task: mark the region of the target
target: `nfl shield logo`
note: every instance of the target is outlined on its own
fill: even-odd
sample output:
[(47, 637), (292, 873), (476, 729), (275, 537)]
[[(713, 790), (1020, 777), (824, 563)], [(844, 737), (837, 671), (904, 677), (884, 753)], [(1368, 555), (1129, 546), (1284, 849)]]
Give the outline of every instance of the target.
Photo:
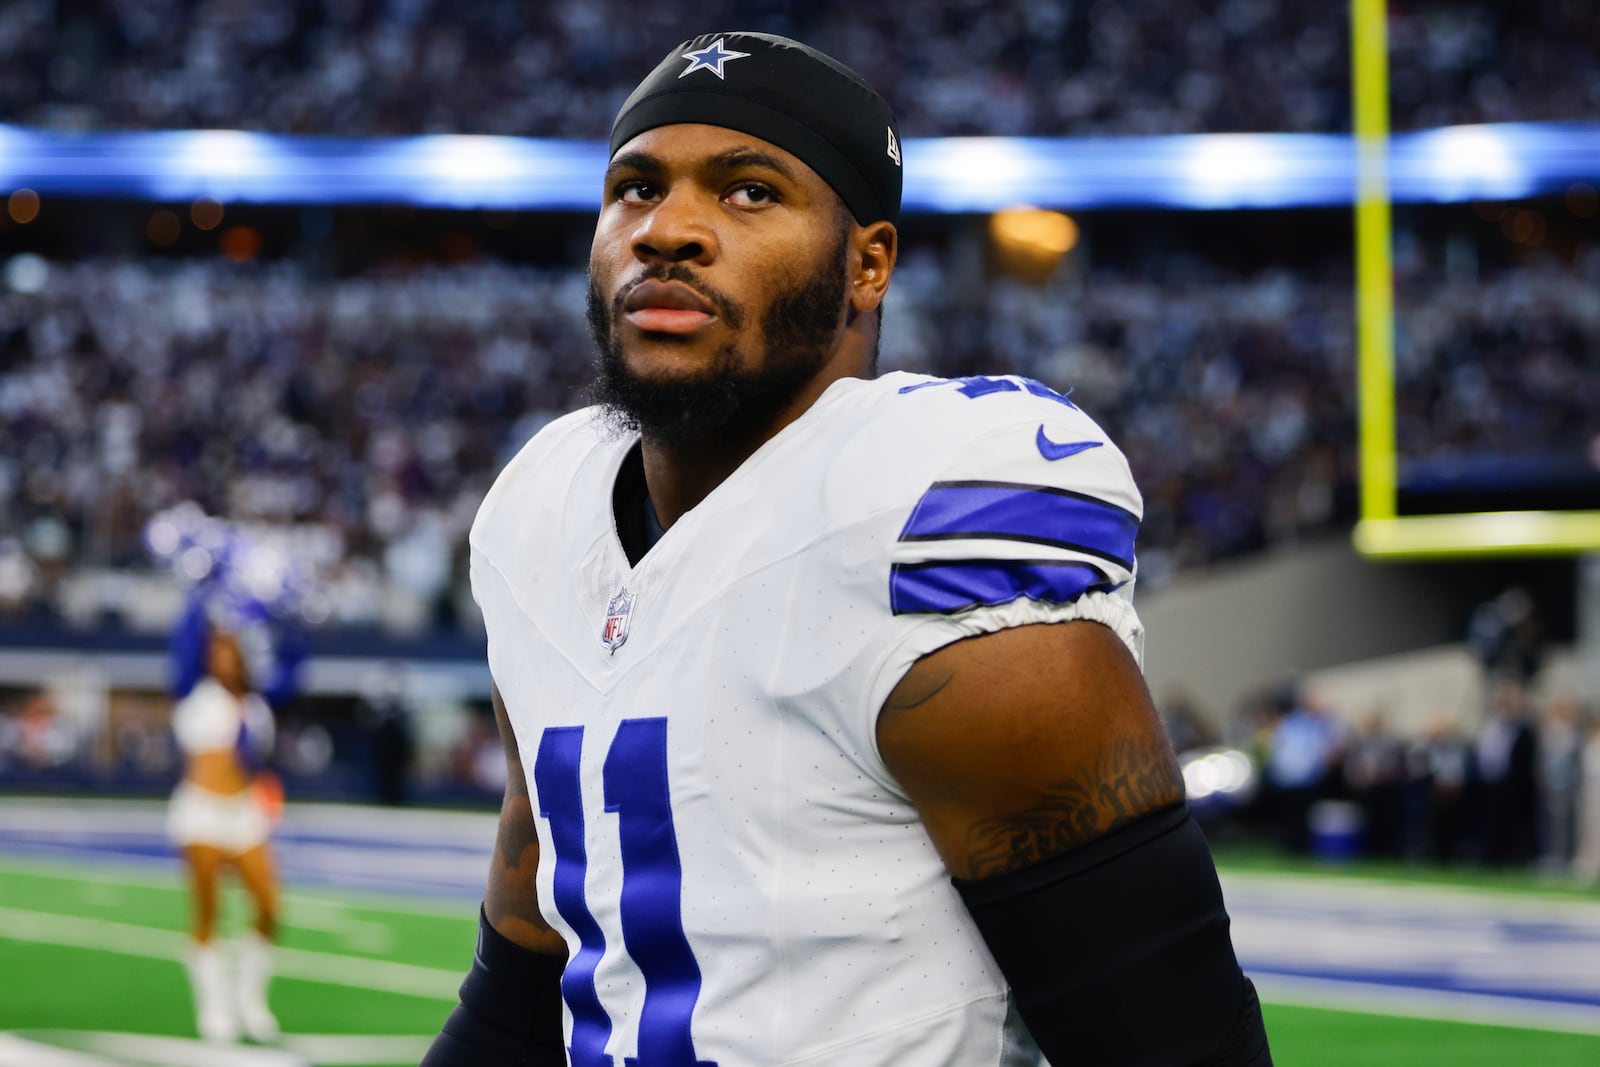
[(627, 639), (632, 606), (635, 600), (635, 595), (630, 593), (624, 588), (620, 588), (617, 594), (610, 599), (607, 606), (607, 614), (601, 640), (612, 655)]

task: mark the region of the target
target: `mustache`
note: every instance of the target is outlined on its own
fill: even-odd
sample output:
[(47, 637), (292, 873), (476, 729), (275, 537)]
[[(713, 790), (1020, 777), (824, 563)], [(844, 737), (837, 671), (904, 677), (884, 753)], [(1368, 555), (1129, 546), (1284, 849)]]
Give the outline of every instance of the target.
[(736, 329), (743, 325), (744, 317), (742, 309), (733, 299), (702, 280), (693, 271), (681, 264), (653, 266), (621, 286), (613, 297), (611, 308), (613, 322), (621, 317), (623, 304), (630, 293), (641, 284), (650, 281), (681, 283), (691, 289), (714, 308), (727, 325)]

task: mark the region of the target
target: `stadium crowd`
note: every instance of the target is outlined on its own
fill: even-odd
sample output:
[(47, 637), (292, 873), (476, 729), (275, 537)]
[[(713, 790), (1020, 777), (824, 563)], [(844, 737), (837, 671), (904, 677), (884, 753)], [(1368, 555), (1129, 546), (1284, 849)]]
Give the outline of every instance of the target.
[[(20, 260), (0, 298), (0, 616), (56, 603), (59, 581), (77, 566), (147, 563), (139, 537), (150, 516), (184, 499), (236, 520), (315, 525), (324, 530), (332, 621), (424, 626), (462, 612), (461, 546), (476, 503), (506, 453), (548, 417), (577, 405), (588, 369), (581, 280), (572, 274), (490, 263), (323, 280), (314, 267), (289, 261), (243, 267), (217, 262)], [(884, 365), (947, 374), (1023, 372), (1075, 393), (1127, 450), (1147, 499), (1140, 555), (1143, 581), (1327, 527), (1349, 515), (1354, 412), (1348, 265), (1228, 273), (1179, 252), (1042, 286), (976, 275), (952, 301), (940, 255), (912, 248), (892, 295)], [(428, 0), (241, 5), (222, 0), (109, 0), (80, 6), (21, 0), (0, 10), (0, 113), (18, 123), (61, 129), (228, 127), (345, 137), (446, 132), (597, 138), (637, 75), (687, 32), (672, 10), (600, 2), (443, 4)], [(717, 0), (698, 9), (696, 26), (750, 26), (803, 36), (868, 74), (894, 106), (907, 136), (983, 134), (1096, 135), (1347, 128), (1347, 13), (1253, 0), (1189, 0), (1188, 4), (930, 0), (912, 17), (865, 13), (838, 0), (799, 6), (763, 0)], [(1600, 330), (1590, 295), (1600, 279), (1600, 257), (1567, 269), (1547, 261), (1467, 280), (1399, 267), (1400, 452), (1416, 458), (1512, 447), (1528, 454), (1582, 440), (1600, 389), (1584, 362)], [(1600, 105), (1600, 17), (1578, 0), (1471, 6), (1421, 0), (1390, 6), (1393, 123), (1401, 128), (1454, 122), (1576, 118)]]
[[(471, 133), (592, 139), (601, 136), (633, 82), (673, 44), (706, 28), (763, 29), (805, 39), (866, 74), (893, 106), (906, 136), (1155, 134), (1233, 131), (1337, 132), (1349, 128), (1347, 16), (1344, 6), (1276, 4), (1263, 0), (1138, 0), (934, 0), (874, 13), (843, 0), (798, 5), (765, 0), (716, 0), (698, 5), (692, 27), (676, 8), (594, 0), (584, 3), (407, 0), (251, 5), (222, 0), (114, 0), (72, 5), (16, 0), (0, 10), (0, 114), (19, 124), (68, 129), (227, 128), (344, 136)], [(1600, 17), (1585, 0), (1543, 0), (1513, 5), (1416, 0), (1390, 5), (1393, 120), (1398, 129), (1487, 121), (1576, 119), (1600, 109)]]
[[(58, 580), (75, 567), (150, 567), (141, 536), (150, 517), (185, 500), (233, 520), (317, 530), (333, 623), (421, 628), (465, 608), (463, 543), (478, 502), (503, 461), (542, 423), (582, 402), (592, 348), (583, 319), (585, 281), (579, 271), (484, 262), (323, 280), (294, 260), (244, 265), (199, 260), (12, 262), (0, 312), (0, 615), (59, 604)], [(1275, 269), (1239, 276), (1193, 262), (1129, 276), (1110, 268), (1038, 285), (995, 276), (955, 301), (937, 253), (913, 248), (896, 276), (884, 338), (883, 367), (945, 374), (1024, 373), (1072, 394), (1125, 448), (1146, 498), (1140, 577), (1157, 586), (1175, 571), (1320, 531), (1349, 518), (1354, 434), (1352, 302), (1343, 278)], [(1533, 451), (1573, 444), (1600, 400), (1581, 355), (1600, 344), (1592, 294), (1600, 283), (1600, 255), (1575, 272), (1527, 268), (1473, 282), (1422, 281), (1401, 290), (1402, 444), (1409, 455), (1441, 454), (1482, 442)]]
[(1544, 257), (1507, 272), (1492, 288), (1449, 283), (1437, 278), (1408, 278), (1397, 323), (1397, 360), (1401, 402), (1398, 431), (1402, 455), (1462, 455), (1477, 451), (1507, 455), (1540, 452), (1539, 444), (1565, 443), (1581, 457), (1595, 429), (1594, 413), (1600, 410), (1600, 376), (1595, 375), (1593, 354), (1600, 343), (1600, 303), (1591, 298), (1600, 282), (1600, 253), (1591, 253), (1572, 270)]

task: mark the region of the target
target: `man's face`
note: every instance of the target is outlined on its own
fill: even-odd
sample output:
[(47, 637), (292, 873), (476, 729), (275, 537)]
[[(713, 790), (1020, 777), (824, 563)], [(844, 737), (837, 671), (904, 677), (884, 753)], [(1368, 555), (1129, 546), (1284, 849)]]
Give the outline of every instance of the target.
[(717, 434), (758, 429), (782, 411), (838, 350), (845, 309), (850, 219), (830, 187), (796, 157), (758, 138), (721, 127), (681, 124), (648, 130), (621, 147), (607, 172), (604, 198), (591, 253), (588, 319), (601, 354), (595, 398), (610, 408), (615, 421), (669, 444), (705, 440)]

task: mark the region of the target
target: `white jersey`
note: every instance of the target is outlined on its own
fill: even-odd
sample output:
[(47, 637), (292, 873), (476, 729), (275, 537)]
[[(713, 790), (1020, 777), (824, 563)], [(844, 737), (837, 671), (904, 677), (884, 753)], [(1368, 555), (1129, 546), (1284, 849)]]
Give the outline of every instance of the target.
[(489, 663), (513, 724), (537, 816), (540, 906), (570, 948), (564, 983), (569, 1056), (576, 1067), (815, 1064), (837, 1067), (987, 1067), (1037, 1058), (1000, 974), (909, 801), (876, 749), (875, 722), (885, 698), (916, 659), (959, 638), (1028, 623), (1090, 617), (1113, 628), (1138, 656), (1143, 632), (1131, 606), (1139, 499), (1124, 458), (1086, 414), (1042, 385), (1017, 378), (938, 379), (899, 373), (871, 381), (842, 379), (675, 524), (634, 567), (625, 556), (611, 511), (614, 481), (635, 439), (609, 436), (589, 410), (552, 422), (510, 462), (483, 504), (471, 534), (473, 590), (487, 621)]

